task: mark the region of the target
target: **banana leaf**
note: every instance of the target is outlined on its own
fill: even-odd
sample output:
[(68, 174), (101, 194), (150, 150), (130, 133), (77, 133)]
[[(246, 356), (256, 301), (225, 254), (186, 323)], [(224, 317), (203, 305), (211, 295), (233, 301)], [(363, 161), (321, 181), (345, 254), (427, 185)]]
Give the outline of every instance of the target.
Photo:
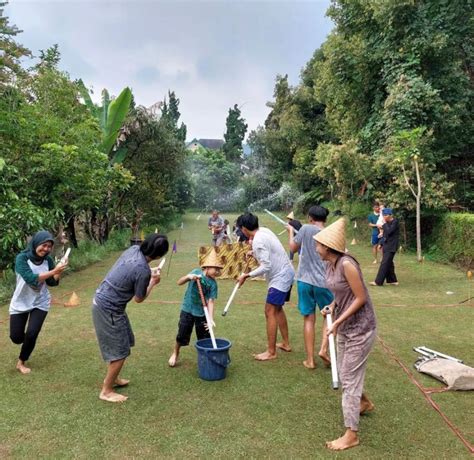
[(115, 152), (110, 162), (111, 166), (112, 165), (116, 163), (122, 163), (124, 160), (127, 154), (127, 150), (126, 148), (122, 146)]
[(128, 112), (132, 97), (131, 91), (127, 86), (120, 94), (117, 98), (112, 101), (108, 107), (107, 116), (107, 122), (106, 122), (104, 139), (101, 145), (101, 150), (108, 155), (110, 154), (112, 148), (115, 143), (118, 133)]
[(93, 102), (90, 96), (89, 90), (86, 87), (81, 78), (77, 80), (78, 90), (80, 95), (83, 99), (84, 101), (86, 106), (89, 110), (93, 116), (98, 117), (98, 111), (97, 107)]

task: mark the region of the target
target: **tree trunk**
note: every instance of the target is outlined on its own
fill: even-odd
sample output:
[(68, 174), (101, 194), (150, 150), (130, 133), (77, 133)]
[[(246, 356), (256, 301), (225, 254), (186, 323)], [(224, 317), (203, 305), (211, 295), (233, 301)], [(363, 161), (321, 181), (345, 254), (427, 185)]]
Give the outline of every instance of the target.
[(78, 243), (76, 235), (75, 226), (75, 216), (73, 215), (68, 218), (66, 225), (67, 225), (67, 229), (68, 239), (75, 249), (76, 248), (78, 247)]
[(415, 158), (415, 166), (417, 182), (416, 207), (416, 234), (417, 254), (417, 258), (418, 262), (422, 262), (423, 258), (422, 256), (421, 235), (421, 190), (422, 186), (418, 162)]

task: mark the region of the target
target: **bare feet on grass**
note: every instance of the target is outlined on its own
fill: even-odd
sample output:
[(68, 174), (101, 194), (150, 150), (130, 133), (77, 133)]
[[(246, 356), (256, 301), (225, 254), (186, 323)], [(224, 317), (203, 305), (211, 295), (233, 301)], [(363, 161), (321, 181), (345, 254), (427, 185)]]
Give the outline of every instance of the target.
[(20, 360), (19, 360), (16, 365), (16, 368), (21, 374), (25, 375), (31, 373), (31, 369), (25, 366), (25, 362)]
[(341, 437), (335, 440), (326, 442), (326, 447), (331, 450), (337, 450), (335, 451), (343, 450), (354, 447), (359, 445), (359, 439), (357, 433), (351, 430), (347, 430), (345, 434)]
[(304, 367), (306, 367), (308, 369), (316, 369), (316, 364), (313, 362), (306, 360), (304, 360), (303, 363)]
[(363, 394), (361, 399), (360, 406), (360, 413), (361, 415), (366, 413), (369, 412), (373, 411), (375, 407), (373, 403), (364, 395)]
[(114, 386), (118, 387), (122, 387), (127, 386), (130, 382), (130, 380), (129, 379), (117, 378), (115, 381)]
[(322, 360), (325, 366), (325, 367), (329, 368), (331, 366), (331, 362), (330, 358), (327, 353), (328, 352), (324, 352), (320, 351), (318, 354), (318, 355)]
[(279, 349), (286, 352), (291, 352), (292, 350), (291, 346), (288, 344), (281, 342), (282, 343), (277, 343), (276, 346)]
[(253, 355), (256, 360), (261, 361), (265, 361), (275, 359), (277, 358), (277, 353), (273, 354), (268, 351), (266, 351), (264, 352), (259, 354), (255, 354)]
[(110, 402), (117, 403), (125, 402), (128, 398), (127, 396), (123, 395), (113, 392), (107, 393), (101, 392), (99, 396), (100, 399), (104, 401)]
[(168, 361), (168, 363), (169, 367), (175, 367), (177, 362), (177, 357), (176, 353), (173, 353), (170, 357)]

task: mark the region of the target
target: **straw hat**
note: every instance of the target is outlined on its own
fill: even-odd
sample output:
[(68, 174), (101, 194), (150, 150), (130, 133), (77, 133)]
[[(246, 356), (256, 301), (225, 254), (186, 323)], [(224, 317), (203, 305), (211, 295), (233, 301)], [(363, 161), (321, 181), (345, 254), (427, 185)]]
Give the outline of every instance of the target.
[(292, 219), (294, 219), (294, 215), (293, 211), (289, 213), (286, 217), (288, 219), (294, 220)]
[(345, 229), (346, 223), (344, 218), (340, 218), (332, 224), (328, 226), (313, 236), (315, 240), (324, 245), (341, 253), (345, 253), (346, 249), (345, 233)]
[(204, 259), (201, 265), (202, 268), (211, 267), (220, 268), (222, 269), (224, 267), (219, 257), (213, 249)]

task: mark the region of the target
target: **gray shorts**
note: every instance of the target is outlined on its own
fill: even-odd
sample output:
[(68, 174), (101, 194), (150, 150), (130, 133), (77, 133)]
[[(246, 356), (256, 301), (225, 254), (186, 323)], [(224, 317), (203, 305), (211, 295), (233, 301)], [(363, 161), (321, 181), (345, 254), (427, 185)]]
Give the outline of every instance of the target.
[(131, 348), (135, 343), (134, 335), (128, 317), (126, 313), (113, 313), (97, 305), (93, 304), (92, 309), (92, 313), (93, 321), (101, 353), (104, 361), (111, 362), (123, 359), (129, 356), (131, 352)]

